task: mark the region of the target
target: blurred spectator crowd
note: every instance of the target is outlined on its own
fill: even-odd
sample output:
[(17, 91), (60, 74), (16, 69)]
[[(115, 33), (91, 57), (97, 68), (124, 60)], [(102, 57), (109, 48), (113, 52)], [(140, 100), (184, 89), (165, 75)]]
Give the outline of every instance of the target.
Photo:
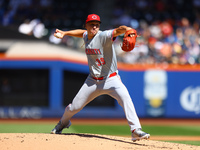
[(87, 10), (90, 5), (86, 4), (90, 2), (90, 0), (83, 1), (81, 0), (26, 0), (0, 0), (0, 24), (3, 26), (8, 26), (14, 28), (18, 27), (19, 32), (30, 35), (34, 35), (35, 37), (40, 38), (44, 36), (49, 36), (47, 35), (51, 34), (51, 30), (55, 28), (64, 28), (62, 27), (71, 28), (79, 28), (82, 26), (82, 22), (85, 18), (86, 14), (88, 13)]
[[(127, 0), (122, 0), (124, 1), (117, 0), (114, 7), (112, 20), (111, 22), (113, 27), (116, 27), (122, 24), (135, 28), (141, 36), (137, 38), (137, 46), (134, 50), (129, 53), (123, 52), (120, 50), (120, 46), (116, 46), (118, 50), (118, 60), (122, 62), (133, 64), (140, 63), (151, 64), (162, 63), (167, 64), (171, 63), (176, 64), (200, 64), (200, 27), (199, 29), (200, 21), (200, 0), (193, 0), (189, 1), (185, 0), (140, 0), (135, 1)], [(119, 42), (123, 40), (121, 38)]]
[(55, 28), (55, 26), (59, 28), (64, 26), (76, 28), (82, 26), (82, 22), (85, 18), (85, 14), (88, 13), (87, 10), (90, 5), (89, 4), (90, 0), (84, 0), (86, 1), (78, 0), (25, 0), (0, 0), (0, 23), (4, 26), (13, 25), (18, 26), (24, 22), (25, 20), (29, 20), (38, 19), (42, 22), (43, 22), (46, 28)]
[[(119, 36), (115, 42), (116, 52), (117, 50), (118, 61), (133, 64), (141, 63), (150, 64), (162, 63), (169, 64), (200, 64), (200, 0), (190, 0), (192, 1), (184, 0), (133, 0), (113, 0), (112, 17), (110, 18), (110, 22), (104, 23), (107, 24), (107, 29), (118, 27), (120, 25), (126, 25), (135, 28), (140, 36), (137, 39), (136, 48), (132, 51), (128, 53), (122, 51), (120, 46), (122, 41), (123, 36)], [(19, 32), (30, 35), (31, 34), (38, 38), (48, 36), (50, 42), (56, 44), (62, 43), (63, 44), (84, 52), (82, 45), (84, 41), (71, 37), (66, 37), (62, 40), (54, 38), (52, 35), (55, 29), (55, 28), (66, 29), (81, 28), (86, 16), (91, 8), (91, 1), (71, 0), (66, 1), (62, 0), (0, 0), (0, 23), (4, 26), (17, 26), (19, 31)]]

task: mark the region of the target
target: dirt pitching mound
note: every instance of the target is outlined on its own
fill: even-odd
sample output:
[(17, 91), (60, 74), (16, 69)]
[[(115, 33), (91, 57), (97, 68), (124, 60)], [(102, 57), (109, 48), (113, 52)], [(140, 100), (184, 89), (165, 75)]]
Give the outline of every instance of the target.
[(71, 134), (73, 133), (57, 135), (52, 134), (34, 133), (1, 133), (0, 136), (0, 149), (3, 150), (65, 150), (120, 150), (144, 150), (148, 149), (155, 150), (166, 150), (171, 149), (176, 150), (200, 150), (200, 146), (196, 146), (181, 144), (172, 143), (156, 141), (152, 140), (143, 140), (135, 142), (131, 142), (130, 138), (125, 137), (113, 136), (102, 135), (90, 134)]

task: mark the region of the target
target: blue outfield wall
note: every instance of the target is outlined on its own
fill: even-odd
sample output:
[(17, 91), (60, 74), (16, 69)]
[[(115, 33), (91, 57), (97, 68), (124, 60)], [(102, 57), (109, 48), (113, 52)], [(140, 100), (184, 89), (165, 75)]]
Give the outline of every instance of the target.
[[(183, 71), (177, 70), (169, 71), (159, 69), (137, 70), (131, 69), (133, 70), (119, 70), (119, 74), (121, 77), (122, 81), (126, 86), (133, 100), (135, 107), (137, 113), (140, 118), (145, 117), (154, 117), (177, 118), (200, 118), (200, 68), (196, 71)], [(63, 73), (64, 70), (82, 73), (88, 73), (88, 66), (85, 64), (70, 62), (66, 61), (52, 60), (0, 60), (0, 69), (49, 69), (49, 107), (0, 107), (0, 118), (44, 118), (61, 117), (65, 109), (62, 105), (63, 95)], [(125, 117), (123, 109), (118, 105), (116, 100), (115, 107), (91, 107), (87, 106), (73, 117), (78, 117), (86, 118), (120, 118)]]

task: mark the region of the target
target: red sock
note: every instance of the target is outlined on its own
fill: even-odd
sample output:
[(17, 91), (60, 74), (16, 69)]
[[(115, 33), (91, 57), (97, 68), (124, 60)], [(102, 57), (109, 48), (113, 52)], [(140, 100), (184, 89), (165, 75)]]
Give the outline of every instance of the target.
[(133, 131), (132, 129), (132, 133), (136, 130), (135, 128)]

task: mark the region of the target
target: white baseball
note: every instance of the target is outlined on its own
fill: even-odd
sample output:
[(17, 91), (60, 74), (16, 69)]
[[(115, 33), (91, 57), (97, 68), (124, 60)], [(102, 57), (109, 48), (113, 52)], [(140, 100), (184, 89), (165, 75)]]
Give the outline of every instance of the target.
[(62, 36), (63, 35), (59, 32), (57, 32), (56, 35), (57, 38), (61, 38)]

